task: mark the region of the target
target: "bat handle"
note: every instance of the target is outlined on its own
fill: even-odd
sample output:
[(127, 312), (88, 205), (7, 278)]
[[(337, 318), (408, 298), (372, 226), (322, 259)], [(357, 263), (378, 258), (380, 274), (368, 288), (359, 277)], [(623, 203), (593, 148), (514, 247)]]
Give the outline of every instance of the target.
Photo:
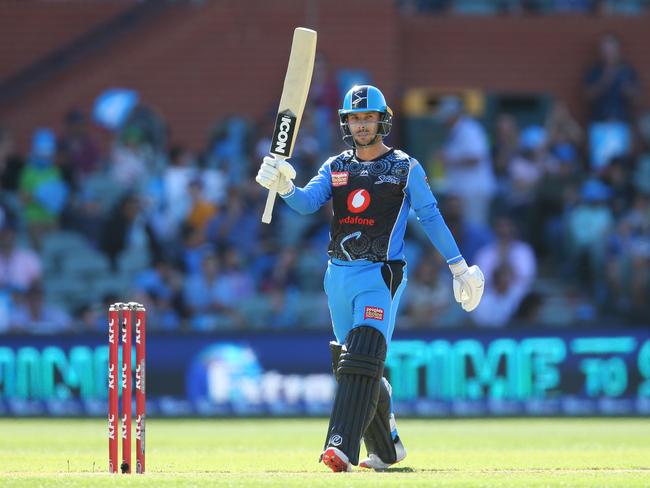
[[(267, 197), (265, 207), (262, 218), (262, 223), (269, 224), (272, 219), (272, 214), (274, 206), (277, 191), (276, 187), (269, 190)], [(277, 155), (274, 155), (276, 164), (280, 161), (285, 158), (278, 158)]]
[(272, 214), (275, 200), (277, 192), (275, 189), (269, 189), (267, 196), (265, 207), (262, 218), (262, 223), (269, 224), (272, 219)]

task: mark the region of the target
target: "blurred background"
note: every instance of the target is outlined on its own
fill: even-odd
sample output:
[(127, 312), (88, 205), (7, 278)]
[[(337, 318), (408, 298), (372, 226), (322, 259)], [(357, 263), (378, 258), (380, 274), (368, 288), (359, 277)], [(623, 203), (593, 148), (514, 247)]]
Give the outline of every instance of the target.
[(271, 226), (259, 223), (267, 193), (253, 181), (262, 157), (267, 155), (294, 27), (303, 26), (318, 30), (318, 58), (293, 160), (300, 186), (307, 182), (326, 158), (343, 150), (336, 112), (344, 93), (355, 83), (373, 83), (383, 91), (396, 115), (388, 142), (420, 160), (448, 224), (467, 262), (481, 266), (488, 282), (481, 306), (468, 315), (454, 302), (448, 267), (431, 245), (413, 215), (406, 237), (410, 277), (402, 302), (387, 368), (401, 412), (413, 415), (650, 414), (650, 127), (649, 0), (350, 0), (343, 10), (337, 2), (285, 0), (281, 2), (197, 0), (25, 0), (0, 2), (0, 415), (101, 415), (105, 414), (108, 304), (136, 300), (148, 308), (149, 411), (162, 415), (327, 415), (334, 387), (329, 370), (330, 317), (322, 288), (331, 206), (304, 217), (278, 203)]

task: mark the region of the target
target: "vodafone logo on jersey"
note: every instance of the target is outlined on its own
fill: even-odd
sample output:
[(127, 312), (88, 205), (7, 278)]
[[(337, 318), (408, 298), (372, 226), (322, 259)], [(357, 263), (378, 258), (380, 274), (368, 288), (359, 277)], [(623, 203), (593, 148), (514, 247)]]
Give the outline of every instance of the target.
[(351, 192), (348, 197), (347, 202), (347, 206), (349, 211), (353, 213), (360, 213), (366, 210), (370, 204), (371, 198), (369, 192), (365, 189), (358, 189)]

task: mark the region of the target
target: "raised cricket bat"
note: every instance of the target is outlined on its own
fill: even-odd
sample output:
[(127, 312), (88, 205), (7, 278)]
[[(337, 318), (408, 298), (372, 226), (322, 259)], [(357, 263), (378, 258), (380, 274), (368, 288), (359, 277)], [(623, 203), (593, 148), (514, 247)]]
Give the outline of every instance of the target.
[[(276, 164), (280, 161), (291, 157), (298, 132), (310, 85), (314, 65), (317, 37), (316, 31), (300, 27), (295, 29), (292, 44), (290, 55), (271, 144), (270, 153), (276, 160)], [(277, 190), (270, 188), (262, 218), (263, 223), (270, 224)]]

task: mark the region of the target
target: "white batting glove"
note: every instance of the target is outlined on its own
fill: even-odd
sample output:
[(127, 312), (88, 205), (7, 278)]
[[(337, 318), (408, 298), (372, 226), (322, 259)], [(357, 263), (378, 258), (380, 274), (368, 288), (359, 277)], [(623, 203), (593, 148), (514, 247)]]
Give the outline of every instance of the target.
[(455, 300), (462, 305), (463, 310), (469, 312), (475, 309), (479, 304), (483, 294), (485, 281), (484, 276), (479, 267), (475, 265), (468, 267), (466, 262), (463, 258), (460, 262), (448, 265), (453, 275), (453, 288)]
[(280, 195), (284, 195), (290, 192), (294, 186), (292, 181), (296, 176), (296, 172), (292, 165), (285, 160), (277, 160), (271, 156), (264, 157), (258, 173), (255, 179), (262, 186), (268, 189), (275, 189)]

